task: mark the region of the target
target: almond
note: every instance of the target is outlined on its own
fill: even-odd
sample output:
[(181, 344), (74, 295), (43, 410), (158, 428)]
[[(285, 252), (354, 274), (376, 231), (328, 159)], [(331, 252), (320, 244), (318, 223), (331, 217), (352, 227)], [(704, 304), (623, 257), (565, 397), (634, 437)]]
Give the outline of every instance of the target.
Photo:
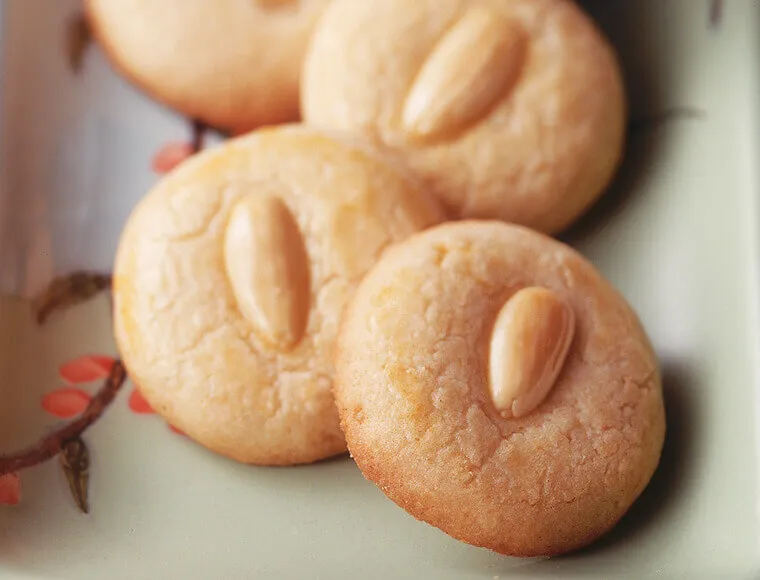
[(451, 133), (482, 118), (500, 98), (504, 98), (517, 79), (525, 61), (528, 41), (526, 33), (518, 24), (481, 5), (476, 5), (469, 9), (465, 14), (438, 43), (421, 68), (409, 92), (403, 107), (402, 119), (403, 129), (411, 138), (433, 138)]
[(497, 316), (491, 339), (489, 363), (491, 396), (495, 406), (504, 417), (523, 417), (535, 409), (545, 398), (556, 381), (567, 356), (575, 331), (575, 316), (570, 306), (553, 292), (545, 288), (531, 287), (517, 291), (502, 308)]
[(309, 261), (303, 238), (295, 218), (279, 197), (266, 195), (247, 195), (233, 207), (225, 234), (224, 255), (226, 270), (241, 313), (250, 322), (261, 339), (278, 350), (285, 351), (292, 349), (303, 337), (308, 316), (310, 299)]

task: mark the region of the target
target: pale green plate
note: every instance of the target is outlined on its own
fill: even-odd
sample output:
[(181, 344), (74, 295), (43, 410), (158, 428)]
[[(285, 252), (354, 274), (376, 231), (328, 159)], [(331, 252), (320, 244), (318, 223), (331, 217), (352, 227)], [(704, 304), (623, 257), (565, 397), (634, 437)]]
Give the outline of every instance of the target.
[[(156, 416), (130, 410), (131, 384), (85, 438), (92, 452), (90, 515), (78, 513), (57, 460), (22, 473), (22, 501), (18, 507), (0, 507), (0, 578), (130, 579), (287, 578), (541, 579), (546, 578), (760, 578), (760, 535), (757, 398), (760, 327), (758, 316), (758, 193), (760, 161), (760, 6), (751, 0), (724, 0), (721, 12), (705, 0), (598, 1), (586, 3), (612, 36), (624, 60), (636, 124), (627, 161), (615, 187), (566, 238), (592, 259), (635, 305), (663, 360), (669, 431), (661, 466), (643, 497), (612, 535), (579, 554), (548, 560), (514, 560), (461, 544), (407, 515), (364, 479), (348, 458), (303, 468), (277, 469), (245, 467), (212, 455), (171, 430)], [(78, 75), (66, 68), (67, 23), (79, 6), (70, 0), (8, 0), (4, 1), (0, 145), (0, 290), (20, 294), (31, 292), (54, 273), (82, 267), (108, 270), (121, 224), (137, 198), (157, 179), (150, 169), (151, 156), (167, 141), (189, 139), (187, 124), (133, 90), (111, 72), (97, 48), (88, 49)], [(0, 448), (8, 450), (33, 442), (54, 419), (42, 409), (43, 394), (55, 413), (80, 396), (60, 389), (59, 365), (85, 354), (114, 354), (105, 297), (66, 312), (41, 329), (35, 327), (26, 301), (8, 298), (0, 302)], [(95, 392), (97, 382), (75, 385), (87, 393)]]

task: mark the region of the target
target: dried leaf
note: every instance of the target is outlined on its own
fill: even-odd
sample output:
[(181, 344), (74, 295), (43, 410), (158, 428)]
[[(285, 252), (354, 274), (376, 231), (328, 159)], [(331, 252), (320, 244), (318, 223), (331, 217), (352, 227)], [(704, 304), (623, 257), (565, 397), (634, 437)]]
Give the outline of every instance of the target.
[(137, 414), (154, 414), (155, 412), (150, 405), (144, 398), (136, 388), (131, 394), (128, 401), (128, 405), (131, 411)]
[(171, 171), (193, 154), (192, 144), (183, 142), (170, 142), (161, 147), (154, 156), (151, 163), (152, 170), (157, 174), (162, 175)]
[(63, 381), (71, 385), (75, 384), (88, 383), (97, 380), (103, 379), (108, 377), (115, 362), (113, 357), (102, 355), (84, 355), (68, 361), (63, 364), (59, 367), (59, 375)]
[(72, 72), (77, 73), (81, 70), (85, 54), (87, 49), (93, 40), (92, 34), (86, 18), (83, 13), (78, 13), (69, 21), (67, 31), (67, 49), (68, 63)]
[(71, 418), (79, 415), (86, 409), (90, 402), (92, 397), (87, 393), (81, 389), (70, 387), (66, 387), (57, 389), (47, 394), (42, 398), (41, 405), (46, 412), (51, 415), (61, 419)]
[(89, 513), (88, 495), (89, 473), (90, 461), (88, 448), (80, 437), (68, 441), (64, 444), (60, 454), (61, 464), (69, 485), (70, 490), (79, 509), (84, 513)]
[(110, 287), (111, 281), (110, 276), (88, 272), (75, 272), (75, 273), (55, 279), (43, 293), (35, 299), (34, 307), (38, 324), (43, 324), (54, 311), (65, 309), (88, 300)]
[(111, 404), (126, 381), (126, 370), (121, 361), (117, 359), (111, 367), (111, 372), (98, 391), (93, 395), (89, 405), (80, 416), (46, 435), (36, 443), (29, 447), (10, 453), (0, 455), (0, 476), (38, 465), (51, 459), (60, 454), (67, 442), (80, 438), (82, 433), (96, 422)]
[(18, 473), (10, 473), (0, 476), (0, 505), (18, 505), (20, 501), (21, 490), (20, 479)]

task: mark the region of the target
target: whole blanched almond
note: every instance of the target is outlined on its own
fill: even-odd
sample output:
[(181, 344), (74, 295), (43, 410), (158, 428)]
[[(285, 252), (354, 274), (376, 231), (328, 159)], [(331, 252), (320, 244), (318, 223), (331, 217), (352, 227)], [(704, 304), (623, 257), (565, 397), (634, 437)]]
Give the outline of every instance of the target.
[(495, 406), (504, 417), (523, 417), (535, 409), (545, 398), (556, 381), (567, 356), (575, 331), (575, 316), (570, 306), (553, 292), (545, 288), (529, 287), (514, 294), (502, 308), (497, 316), (491, 340), (489, 363), (491, 396)]
[(517, 79), (525, 61), (527, 48), (527, 35), (519, 25), (480, 5), (471, 8), (438, 43), (422, 67), (407, 96), (403, 109), (402, 122), (405, 132), (412, 138), (433, 138), (450, 133), (478, 120), (500, 99), (504, 97)]
[(224, 252), (226, 270), (241, 313), (249, 320), (260, 338), (278, 350), (291, 350), (303, 337), (309, 312), (310, 296), (309, 261), (303, 238), (295, 218), (280, 198), (266, 195), (249, 195), (240, 200), (233, 208), (226, 230)]

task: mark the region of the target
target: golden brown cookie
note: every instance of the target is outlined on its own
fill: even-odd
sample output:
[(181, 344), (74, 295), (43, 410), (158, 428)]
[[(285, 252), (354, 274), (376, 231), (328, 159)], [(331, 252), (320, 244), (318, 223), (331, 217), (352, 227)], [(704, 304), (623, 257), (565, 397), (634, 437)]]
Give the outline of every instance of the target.
[(126, 76), (157, 99), (187, 116), (221, 129), (238, 133), (263, 125), (297, 120), (299, 116), (298, 78), (306, 44), (313, 27), (329, 0), (85, 0), (88, 18), (99, 41), (112, 60)]
[(626, 112), (621, 75), (612, 49), (592, 22), (573, 1), (557, 0), (336, 0), (326, 11), (315, 31), (305, 60), (302, 78), (302, 110), (305, 121), (322, 127), (356, 132), (388, 147), (421, 176), (446, 205), (452, 217), (502, 219), (549, 233), (559, 232), (576, 219), (605, 189), (618, 166), (623, 147)]
[(126, 224), (118, 249), (114, 275), (115, 337), (128, 372), (152, 407), (168, 421), (208, 448), (243, 462), (262, 464), (293, 464), (310, 462), (346, 451), (332, 394), (333, 349), (342, 310), (362, 276), (388, 246), (442, 218), (434, 201), (373, 152), (299, 126), (286, 126), (254, 132), (197, 155), (162, 180), (138, 205)]
[(658, 464), (666, 426), (659, 373), (653, 350), (632, 309), (591, 264), (569, 247), (528, 229), (495, 221), (463, 221), (434, 227), (388, 250), (364, 279), (346, 311), (337, 346), (335, 394), (348, 447), (363, 473), (407, 512), (468, 543), (516, 556), (554, 555), (585, 546), (612, 528), (644, 489)]

